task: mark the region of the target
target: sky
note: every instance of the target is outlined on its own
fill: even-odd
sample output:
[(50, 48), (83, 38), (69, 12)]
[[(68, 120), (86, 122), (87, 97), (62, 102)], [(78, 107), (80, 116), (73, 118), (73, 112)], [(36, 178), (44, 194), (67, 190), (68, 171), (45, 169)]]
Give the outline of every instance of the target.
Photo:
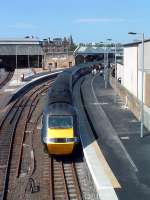
[(136, 35), (132, 36), (127, 34), (129, 31), (140, 32), (138, 33), (144, 32), (146, 38), (150, 38), (150, 0), (81, 0), (12, 0), (1, 0), (0, 5), (1, 9), (0, 14), (0, 38), (15, 37), (23, 37), (28, 35), (32, 35), (41, 38), (39, 39), (58, 37), (62, 37), (72, 35), (74, 40), (76, 43), (85, 42), (104, 42), (110, 37), (113, 41), (126, 43), (131, 41), (135, 39), (140, 39), (140, 36)]

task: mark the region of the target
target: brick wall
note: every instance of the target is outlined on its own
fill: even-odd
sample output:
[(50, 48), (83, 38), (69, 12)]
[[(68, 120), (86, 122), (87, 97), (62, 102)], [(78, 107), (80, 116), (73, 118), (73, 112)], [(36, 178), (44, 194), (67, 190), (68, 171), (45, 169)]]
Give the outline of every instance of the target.
[(74, 65), (75, 64), (75, 60), (73, 55), (66, 55), (62, 54), (64, 55), (51, 56), (53, 55), (46, 55), (45, 58), (45, 68), (59, 68), (70, 67)]

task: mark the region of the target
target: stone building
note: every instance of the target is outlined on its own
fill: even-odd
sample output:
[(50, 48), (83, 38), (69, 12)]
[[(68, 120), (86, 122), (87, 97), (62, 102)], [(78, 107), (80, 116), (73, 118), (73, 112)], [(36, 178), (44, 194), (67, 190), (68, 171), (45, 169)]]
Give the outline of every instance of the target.
[(46, 39), (43, 40), (43, 44), (44, 58), (44, 65), (47, 70), (47, 68), (49, 69), (65, 67), (70, 67), (75, 64), (74, 60), (73, 51), (75, 47), (72, 37), (71, 36), (67, 39), (65, 36), (62, 40), (62, 38), (54, 38), (52, 41), (50, 38)]

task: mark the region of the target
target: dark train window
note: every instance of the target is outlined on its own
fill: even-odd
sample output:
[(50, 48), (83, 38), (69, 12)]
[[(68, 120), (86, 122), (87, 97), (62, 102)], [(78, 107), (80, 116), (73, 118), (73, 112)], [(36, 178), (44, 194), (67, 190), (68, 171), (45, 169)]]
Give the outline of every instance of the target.
[(49, 128), (72, 128), (73, 126), (73, 117), (71, 116), (49, 116), (48, 120)]

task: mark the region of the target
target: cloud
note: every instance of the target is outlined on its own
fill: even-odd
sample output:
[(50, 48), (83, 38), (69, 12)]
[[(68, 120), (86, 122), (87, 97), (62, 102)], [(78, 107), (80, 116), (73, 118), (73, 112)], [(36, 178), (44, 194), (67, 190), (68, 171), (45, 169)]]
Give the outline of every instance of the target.
[(7, 26), (10, 28), (21, 29), (34, 29), (37, 27), (34, 25), (29, 23), (19, 22), (18, 23), (11, 25)]
[(114, 23), (118, 22), (116, 23), (125, 22), (133, 22), (133, 20), (131, 20), (123, 18), (80, 18), (82, 19), (77, 19), (73, 22), (78, 24), (81, 23), (113, 23), (116, 22)]

